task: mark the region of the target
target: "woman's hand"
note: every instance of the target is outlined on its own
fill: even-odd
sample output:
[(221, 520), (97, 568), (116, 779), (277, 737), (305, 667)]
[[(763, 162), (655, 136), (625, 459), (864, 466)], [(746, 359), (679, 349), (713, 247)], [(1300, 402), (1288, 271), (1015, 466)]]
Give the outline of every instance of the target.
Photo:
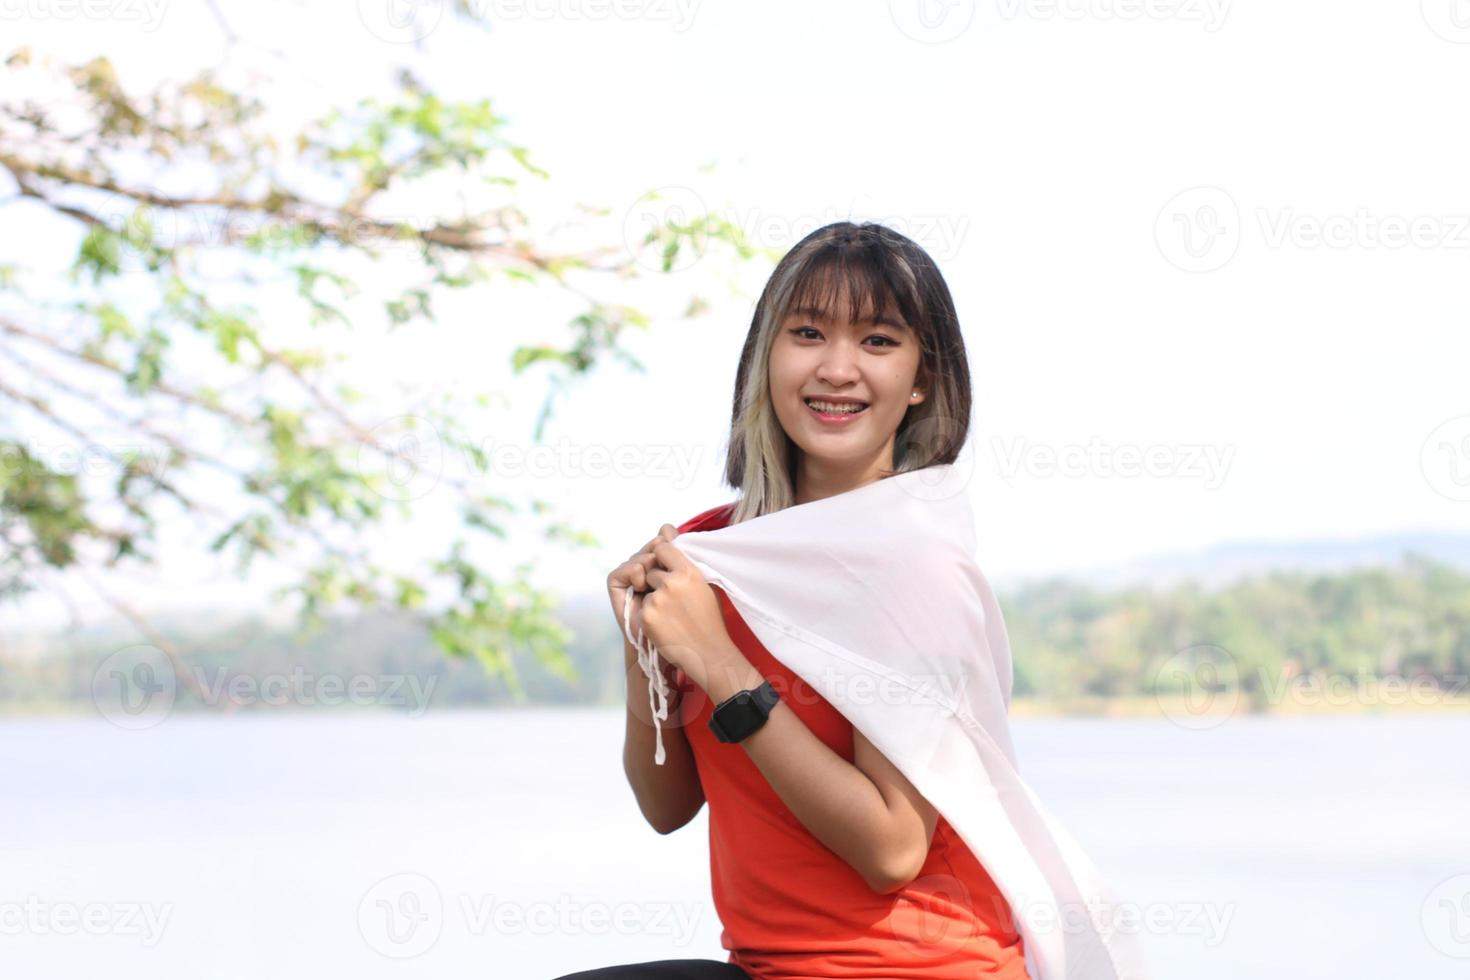
[(735, 648), (726, 628), (718, 600), (712, 588), (692, 562), (668, 540), (655, 539), (651, 553), (656, 563), (644, 573), (645, 581), (652, 590), (642, 598), (642, 626), (664, 660), (678, 666), (703, 689), (712, 673)]
[[(648, 573), (658, 567), (653, 549), (656, 544), (674, 540), (678, 533), (672, 524), (663, 524), (657, 535), (609, 574), (607, 583), (612, 610), (621, 634), (623, 630), (623, 612), (627, 589), (631, 586), (635, 591), (629, 614), (632, 635), (636, 639), (644, 633), (643, 614), (644, 597), (654, 587), (648, 583)], [(670, 687), (674, 686), (674, 665), (660, 658), (659, 667), (663, 672)]]
[(627, 588), (631, 585), (635, 590), (632, 615), (635, 637), (637, 633), (639, 619), (638, 612), (641, 606), (641, 596), (653, 587), (647, 583), (647, 573), (658, 566), (653, 551), (654, 544), (664, 541), (672, 541), (678, 533), (673, 525), (663, 524), (659, 530), (658, 534), (609, 574), (607, 584), (610, 600), (615, 618), (621, 627), (623, 616), (623, 608)]

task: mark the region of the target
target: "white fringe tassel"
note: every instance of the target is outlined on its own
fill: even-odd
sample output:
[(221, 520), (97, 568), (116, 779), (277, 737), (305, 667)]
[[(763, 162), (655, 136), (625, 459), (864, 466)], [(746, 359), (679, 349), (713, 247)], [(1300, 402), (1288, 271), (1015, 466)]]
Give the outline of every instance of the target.
[(632, 585), (626, 590), (623, 608), (623, 627), (625, 635), (637, 651), (639, 665), (649, 679), (649, 699), (656, 732), (656, 748), (654, 760), (657, 765), (663, 765), (666, 758), (662, 739), (661, 722), (669, 717), (669, 688), (664, 673), (658, 667), (659, 654), (650, 640), (645, 647), (645, 636), (641, 630), (636, 640), (632, 635), (631, 608), (635, 590)]

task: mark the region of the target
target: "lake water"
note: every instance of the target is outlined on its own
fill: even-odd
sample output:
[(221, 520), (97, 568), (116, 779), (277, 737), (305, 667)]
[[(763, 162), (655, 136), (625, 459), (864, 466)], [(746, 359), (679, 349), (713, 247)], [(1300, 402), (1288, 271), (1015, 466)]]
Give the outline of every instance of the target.
[[(123, 731), (100, 719), (0, 719), (0, 960), (3, 976), (39, 980), (86, 977), (208, 980), (325, 977), (537, 980), (595, 966), (660, 958), (725, 957), (709, 889), (706, 815), (666, 838), (644, 824), (621, 772), (622, 708), (541, 708), (499, 712), (430, 713), (418, 718), (372, 713), (219, 718), (179, 716), (144, 731)], [(1162, 720), (1014, 719), (1022, 772), (1104, 871), (1121, 897), (1158, 916), (1143, 935), (1155, 978), (1383, 980), (1470, 978), (1470, 717), (1369, 717), (1237, 719), (1208, 730), (1189, 730)]]

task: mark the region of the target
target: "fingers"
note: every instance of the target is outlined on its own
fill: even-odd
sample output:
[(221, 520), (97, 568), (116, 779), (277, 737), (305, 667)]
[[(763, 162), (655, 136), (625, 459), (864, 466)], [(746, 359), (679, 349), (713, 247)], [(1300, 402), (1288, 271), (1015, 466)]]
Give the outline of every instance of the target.
[(670, 571), (680, 570), (689, 563), (681, 551), (671, 543), (664, 547), (660, 547), (661, 543), (655, 545), (654, 553), (661, 567)]
[(640, 553), (617, 567), (609, 578), (609, 587), (626, 589), (630, 584), (638, 592), (648, 592), (651, 587), (648, 581), (648, 573), (657, 566), (657, 560), (652, 553)]
[(646, 567), (639, 561), (628, 561), (625, 566), (627, 570), (625, 581), (634, 588), (635, 592), (645, 592), (649, 589), (646, 580)]
[(672, 525), (666, 523), (660, 527), (659, 532), (631, 557), (636, 557), (643, 554), (650, 554), (655, 545), (663, 541), (673, 541), (678, 535), (677, 529)]
[(608, 576), (609, 591), (622, 591), (632, 586), (637, 593), (646, 593), (658, 587), (658, 581), (650, 579), (650, 573), (660, 569), (659, 561), (653, 550), (660, 544), (674, 541), (679, 533), (675, 525), (664, 523), (657, 534)]
[(637, 591), (646, 593), (655, 587), (649, 579), (649, 574), (657, 568), (657, 561), (655, 557), (651, 554), (641, 554), (630, 563), (634, 566), (634, 584)]
[(675, 547), (669, 547), (659, 551), (653, 558), (654, 563), (646, 575), (646, 580), (650, 589), (655, 590), (661, 589), (666, 582), (680, 575), (687, 574), (692, 567), (686, 556)]

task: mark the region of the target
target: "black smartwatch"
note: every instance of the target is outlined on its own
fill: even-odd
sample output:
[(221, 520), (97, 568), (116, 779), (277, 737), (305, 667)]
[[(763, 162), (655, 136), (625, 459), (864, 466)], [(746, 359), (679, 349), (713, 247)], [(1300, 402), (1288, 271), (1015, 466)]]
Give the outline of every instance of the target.
[(770, 712), (781, 698), (767, 679), (757, 687), (737, 692), (716, 706), (709, 721), (709, 728), (721, 743), (736, 743), (751, 735), (765, 724)]

